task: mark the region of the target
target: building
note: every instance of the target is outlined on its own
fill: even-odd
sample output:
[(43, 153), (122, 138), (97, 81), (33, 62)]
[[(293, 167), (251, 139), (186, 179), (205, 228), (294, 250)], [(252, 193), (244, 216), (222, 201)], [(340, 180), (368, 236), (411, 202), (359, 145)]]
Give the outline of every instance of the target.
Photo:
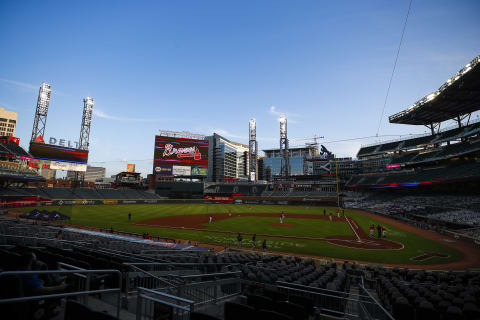
[[(305, 161), (306, 157), (313, 157), (319, 154), (317, 145), (313, 144), (309, 144), (304, 147), (297, 147), (289, 148), (289, 155), (290, 175), (305, 175), (313, 173), (313, 166), (311, 162)], [(266, 180), (270, 180), (273, 176), (277, 176), (281, 175), (281, 168), (284, 160), (279, 149), (269, 149), (263, 150), (265, 155), (263, 159), (263, 175)]]
[(5, 110), (4, 108), (0, 108), (0, 136), (15, 136), (16, 125), (17, 121), (17, 112)]
[(56, 170), (46, 168), (42, 168), (40, 174), (43, 177), (47, 180), (55, 180), (56, 178)]
[[(94, 182), (98, 179), (104, 178), (105, 177), (106, 169), (103, 167), (101, 167), (87, 166), (87, 169), (84, 175), (84, 181), (89, 181)], [(72, 180), (76, 179), (75, 178), (75, 172), (73, 171), (68, 171), (67, 175), (67, 179)]]
[(209, 157), (208, 161), (209, 165), (208, 176), (208, 181), (213, 182), (219, 182), (229, 180), (248, 180), (249, 171), (248, 160), (248, 156), (249, 146), (243, 144), (231, 141), (215, 133), (214, 132), (213, 136), (207, 137), (209, 144)]
[(95, 188), (100, 189), (111, 188), (113, 182), (114, 184), (115, 180), (114, 178), (110, 178), (104, 177), (106, 178), (97, 178), (95, 181)]

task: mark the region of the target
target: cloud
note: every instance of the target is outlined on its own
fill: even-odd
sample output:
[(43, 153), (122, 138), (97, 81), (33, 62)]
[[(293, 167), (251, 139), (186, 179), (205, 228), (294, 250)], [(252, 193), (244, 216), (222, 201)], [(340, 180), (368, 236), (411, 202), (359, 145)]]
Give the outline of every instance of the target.
[(236, 135), (231, 133), (226, 130), (222, 129), (213, 129), (211, 131), (220, 135), (223, 136), (231, 138), (242, 139), (246, 140), (248, 139), (247, 136), (242, 136)]
[(1, 81), (8, 84), (19, 87), (34, 90), (38, 90), (40, 86), (18, 81), (11, 80), (2, 78), (0, 78), (0, 82)]
[[(38, 91), (40, 87), (40, 84), (36, 85), (28, 83), (1, 78), (0, 77), (0, 81), (16, 87), (19, 88), (28, 89), (28, 91)], [(52, 89), (52, 93), (56, 95), (66, 96), (70, 96), (70, 95), (60, 91)]]
[(268, 112), (278, 118), (276, 119), (279, 120), (280, 116), (285, 115), (289, 123), (297, 123), (297, 122), (294, 118), (302, 117), (299, 114), (287, 112), (280, 111), (279, 112), (275, 106), (271, 106)]
[(124, 121), (145, 122), (157, 122), (162, 120), (166, 120), (166, 118), (161, 119), (157, 119), (151, 118), (150, 119), (144, 118), (140, 118), (120, 117), (111, 115), (106, 113), (100, 109), (95, 109), (94, 107), (93, 113), (95, 116), (109, 120), (118, 121)]

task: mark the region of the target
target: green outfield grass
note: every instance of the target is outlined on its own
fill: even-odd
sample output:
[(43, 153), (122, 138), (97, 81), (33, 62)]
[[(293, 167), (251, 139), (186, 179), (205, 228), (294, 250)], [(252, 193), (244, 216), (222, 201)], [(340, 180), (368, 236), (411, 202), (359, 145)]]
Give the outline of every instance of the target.
[[(45, 208), (49, 210), (56, 210), (71, 217), (72, 224), (103, 228), (112, 228), (119, 230), (176, 238), (220, 245), (236, 246), (236, 234), (229, 234), (173, 229), (134, 225), (133, 223), (154, 218), (177, 215), (194, 214), (211, 214), (232, 212), (233, 218), (216, 221), (206, 225), (207, 230), (217, 230), (263, 234), (297, 236), (322, 238), (327, 236), (342, 235), (354, 235), (347, 223), (337, 222), (333, 223), (327, 220), (300, 219), (295, 218), (295, 214), (302, 213), (323, 215), (323, 207), (286, 206), (270, 205), (191, 204), (147, 204), (143, 205), (120, 205), (62, 206)], [(337, 258), (348, 260), (359, 260), (380, 263), (417, 264), (431, 264), (444, 263), (461, 260), (464, 256), (458, 251), (444, 245), (378, 221), (366, 215), (345, 209), (345, 215), (354, 218), (362, 229), (368, 233), (368, 227), (372, 224), (382, 224), (386, 226), (389, 239), (404, 244), (404, 250), (370, 250), (349, 248), (335, 245), (322, 241), (267, 237), (268, 248), (271, 250)], [(436, 257), (422, 262), (409, 260), (415, 256), (421, 255), (424, 251), (428, 251), (449, 254), (450, 258), (442, 258)], [(279, 216), (283, 210), (287, 216), (285, 222), (295, 224), (291, 227), (273, 226), (269, 224), (279, 222)], [(242, 216), (242, 213), (272, 213), (272, 217), (260, 217)], [(252, 246), (250, 236), (244, 235), (244, 247)], [(257, 235), (257, 243), (263, 242), (263, 237)], [(32, 208), (23, 208), (15, 211), (30, 211)], [(326, 208), (327, 213), (334, 212), (335, 208)], [(128, 213), (132, 213), (132, 222), (128, 222)]]

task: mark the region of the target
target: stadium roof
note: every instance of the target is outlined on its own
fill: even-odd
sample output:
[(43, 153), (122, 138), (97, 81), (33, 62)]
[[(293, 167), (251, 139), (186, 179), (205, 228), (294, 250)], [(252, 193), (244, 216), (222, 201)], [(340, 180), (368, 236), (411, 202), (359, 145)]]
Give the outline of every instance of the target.
[(389, 117), (389, 122), (394, 123), (418, 125), (427, 125), (433, 123), (437, 123), (452, 119), (475, 111), (480, 110), (480, 54), (458, 72), (445, 82), (440, 88), (426, 96), (405, 110), (393, 115)]

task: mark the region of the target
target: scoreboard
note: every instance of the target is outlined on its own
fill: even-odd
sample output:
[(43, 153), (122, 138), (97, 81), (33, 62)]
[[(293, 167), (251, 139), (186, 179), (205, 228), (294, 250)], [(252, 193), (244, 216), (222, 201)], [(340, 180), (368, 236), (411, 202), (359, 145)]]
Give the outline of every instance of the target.
[(154, 175), (155, 174), (181, 176), (200, 175), (207, 175), (208, 165), (208, 140), (203, 140), (175, 137), (155, 136), (153, 170)]

